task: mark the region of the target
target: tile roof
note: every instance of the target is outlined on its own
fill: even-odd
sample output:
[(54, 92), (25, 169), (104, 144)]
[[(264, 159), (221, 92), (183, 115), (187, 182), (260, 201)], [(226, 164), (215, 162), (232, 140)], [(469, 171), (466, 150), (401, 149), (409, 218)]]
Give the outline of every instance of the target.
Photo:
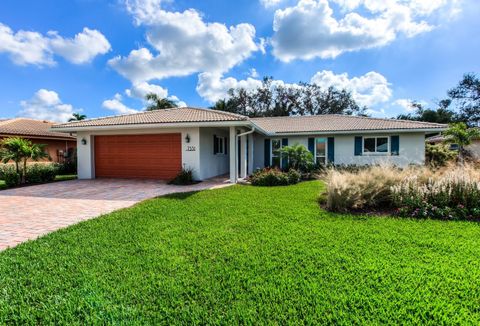
[(430, 129), (437, 129), (441, 130), (445, 129), (448, 125), (413, 121), (389, 119), (385, 119), (331, 114), (333, 115), (304, 116), (282, 117), (260, 118), (252, 118), (251, 121), (260, 128), (269, 133), (293, 133), (316, 132), (350, 131), (401, 130)]
[(175, 123), (204, 122), (242, 121), (248, 120), (248, 118), (244, 116), (228, 112), (198, 108), (184, 107), (182, 108), (176, 108), (142, 112), (131, 114), (106, 117), (79, 121), (56, 125), (52, 128), (70, 128), (85, 127), (106, 126), (123, 125), (146, 124)]
[(23, 118), (17, 118), (13, 119), (0, 120), (0, 135), (11, 135), (39, 137), (51, 138), (74, 139), (74, 138), (65, 133), (55, 132), (50, 131), (50, 129), (55, 123), (50, 121), (38, 120)]

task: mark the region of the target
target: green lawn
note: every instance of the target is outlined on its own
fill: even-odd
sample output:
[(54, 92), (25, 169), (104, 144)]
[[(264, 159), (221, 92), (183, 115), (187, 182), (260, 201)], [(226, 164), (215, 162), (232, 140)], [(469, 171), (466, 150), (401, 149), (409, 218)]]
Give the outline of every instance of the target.
[(77, 179), (77, 175), (73, 174), (71, 175), (58, 175), (55, 177), (55, 181), (64, 181)]
[(7, 187), (4, 180), (0, 180), (0, 190), (4, 189), (8, 188)]
[(123, 324), (287, 324), (292, 323), (379, 324), (478, 324), (480, 320), (480, 227), (477, 223), (406, 220), (391, 218), (336, 215), (320, 210), (315, 200), (323, 184), (315, 181), (287, 187), (265, 188), (238, 186), (217, 190), (175, 195), (156, 199), (60, 231), (0, 253), (0, 323), (35, 324), (97, 324), (101, 322)]

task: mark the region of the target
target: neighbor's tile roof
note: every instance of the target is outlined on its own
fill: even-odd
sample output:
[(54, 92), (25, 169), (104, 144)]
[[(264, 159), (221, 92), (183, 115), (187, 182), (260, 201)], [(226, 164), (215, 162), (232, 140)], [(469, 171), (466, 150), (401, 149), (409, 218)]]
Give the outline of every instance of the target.
[(347, 131), (400, 130), (429, 129), (443, 129), (448, 126), (441, 124), (391, 119), (385, 119), (331, 114), (333, 115), (304, 116), (282, 117), (260, 118), (252, 118), (251, 121), (260, 128), (269, 133), (289, 133), (312, 132)]
[(242, 121), (249, 119), (244, 116), (232, 113), (208, 109), (184, 107), (182, 108), (177, 108), (149, 111), (131, 114), (92, 119), (85, 120), (56, 125), (52, 128), (68, 128), (104, 126), (123, 125), (146, 124), (175, 123), (202, 122)]
[(16, 118), (12, 119), (0, 120), (0, 135), (7, 135), (39, 137), (51, 138), (74, 139), (74, 138), (65, 133), (55, 132), (50, 131), (50, 129), (55, 123), (50, 121), (38, 120), (31, 119), (25, 118)]

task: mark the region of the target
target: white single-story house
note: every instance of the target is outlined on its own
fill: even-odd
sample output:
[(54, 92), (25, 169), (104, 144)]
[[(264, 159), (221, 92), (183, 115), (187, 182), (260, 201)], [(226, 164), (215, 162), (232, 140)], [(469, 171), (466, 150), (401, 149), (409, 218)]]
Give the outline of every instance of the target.
[[(470, 154), (471, 158), (472, 159), (476, 161), (480, 161), (480, 139), (473, 139), (473, 140), (470, 145), (466, 146), (465, 149)], [(436, 144), (443, 143), (447, 141), (448, 136), (446, 137), (442, 135), (435, 135), (437, 136), (433, 136), (426, 139), (426, 142), (430, 144)], [(459, 148), (458, 144), (452, 143), (450, 143), (450, 149), (458, 152)]]
[(279, 157), (277, 150), (283, 146), (300, 143), (310, 150), (319, 164), (358, 165), (376, 164), (386, 162), (400, 166), (412, 164), (424, 164), (425, 154), (425, 134), (444, 131), (448, 126), (442, 124), (340, 115), (303, 116), (258, 118), (249, 118), (245, 116), (217, 110), (184, 107), (78, 121), (53, 126), (52, 130), (58, 132), (75, 133), (77, 138), (78, 158), (78, 178), (91, 179), (100, 177), (117, 178), (140, 178), (171, 179), (184, 167), (193, 169), (195, 178), (202, 180), (229, 173), (231, 183), (250, 174), (256, 169), (271, 166), (284, 167), (287, 163)]

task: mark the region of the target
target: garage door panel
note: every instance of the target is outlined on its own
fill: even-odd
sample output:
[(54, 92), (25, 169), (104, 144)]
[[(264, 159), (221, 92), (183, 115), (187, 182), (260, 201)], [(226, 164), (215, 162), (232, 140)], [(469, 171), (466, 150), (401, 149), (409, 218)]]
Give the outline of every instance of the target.
[(150, 178), (168, 180), (174, 178), (181, 169), (181, 134), (134, 135), (95, 136), (95, 169), (97, 177), (124, 178)]

